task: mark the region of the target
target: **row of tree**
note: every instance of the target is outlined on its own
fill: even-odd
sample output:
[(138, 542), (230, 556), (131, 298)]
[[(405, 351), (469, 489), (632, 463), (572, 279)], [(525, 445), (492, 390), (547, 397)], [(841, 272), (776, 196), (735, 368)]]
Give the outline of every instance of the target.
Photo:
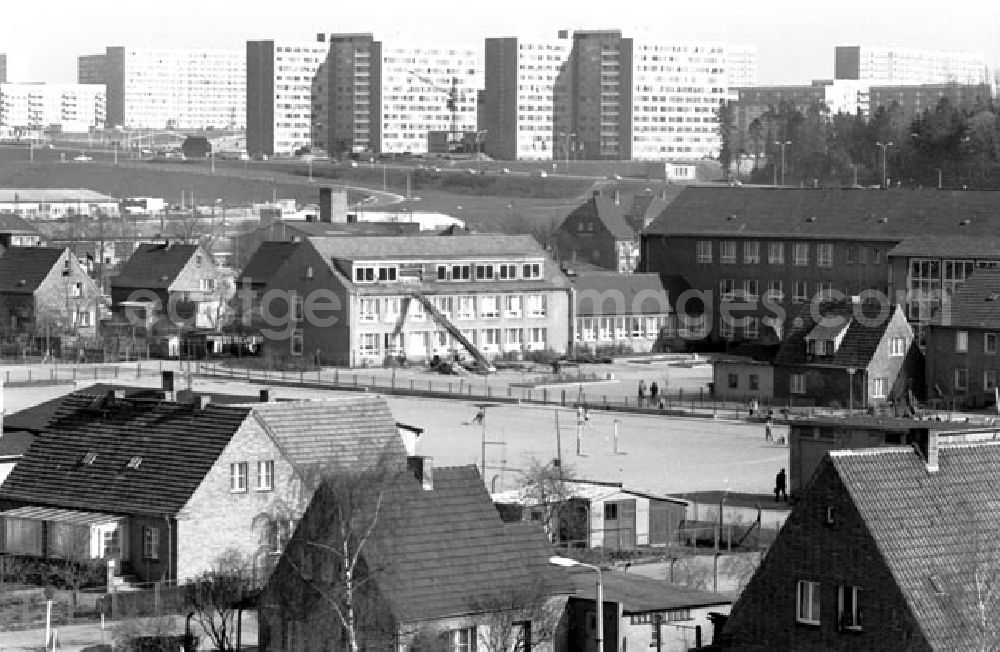
[(871, 116), (843, 114), (832, 115), (824, 102), (814, 101), (804, 111), (788, 100), (769, 108), (762, 116), (751, 121), (744, 134), (737, 134), (734, 103), (724, 101), (718, 109), (719, 131), (722, 140), (720, 162), (733, 181), (740, 177), (736, 162), (751, 160), (750, 181), (757, 183), (780, 183), (783, 174), (786, 185), (815, 186), (884, 185), (886, 178), (891, 187), (934, 187), (980, 189), (1000, 189), (1000, 120), (997, 109), (989, 99), (964, 110), (943, 97), (936, 106), (911, 119), (897, 103), (876, 109)]

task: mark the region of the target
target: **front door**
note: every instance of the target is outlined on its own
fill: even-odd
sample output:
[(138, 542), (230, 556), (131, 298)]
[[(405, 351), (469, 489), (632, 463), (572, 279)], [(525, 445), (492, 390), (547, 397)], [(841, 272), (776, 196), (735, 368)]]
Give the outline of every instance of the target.
[(604, 546), (611, 549), (629, 549), (635, 547), (635, 533), (636, 507), (634, 498), (629, 500), (607, 501), (604, 505)]

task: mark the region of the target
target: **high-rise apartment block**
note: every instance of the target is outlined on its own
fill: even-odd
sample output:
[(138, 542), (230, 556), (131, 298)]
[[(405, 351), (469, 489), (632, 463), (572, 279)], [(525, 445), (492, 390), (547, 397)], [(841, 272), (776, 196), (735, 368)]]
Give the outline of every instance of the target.
[(244, 128), (246, 124), (246, 60), (244, 51), (115, 47), (107, 47), (105, 55), (89, 55), (78, 59), (78, 79), (101, 79), (102, 71), (107, 88), (107, 125), (134, 128)]
[(477, 129), (477, 96), (483, 85), (482, 54), (476, 50), (451, 48), (441, 45), (409, 44), (377, 41), (371, 34), (334, 34), (329, 37), (330, 54), (327, 67), (329, 148), (331, 152), (424, 153), (428, 151), (428, 133), (433, 132), (469, 132)]
[(0, 129), (29, 131), (54, 130), (65, 132), (87, 132), (90, 128), (104, 125), (106, 118), (106, 94), (104, 85), (90, 84), (2, 83), (0, 87)]
[(942, 99), (946, 99), (956, 108), (963, 111), (970, 110), (977, 106), (987, 107), (992, 99), (992, 87), (989, 83), (971, 84), (948, 83), (943, 84), (893, 85), (871, 85), (869, 93), (870, 105), (874, 111), (883, 106), (886, 110), (895, 104), (902, 113), (902, 120), (907, 123), (927, 110), (933, 110)]
[(983, 53), (936, 51), (881, 46), (836, 46), (835, 51), (835, 79), (867, 80), (879, 84), (974, 84), (991, 83), (988, 62)]
[(753, 45), (727, 44), (726, 49), (726, 70), (729, 89), (744, 87), (755, 86), (758, 78), (757, 63), (758, 56), (757, 47)]
[(247, 122), (247, 149), (250, 154), (290, 155), (303, 148), (326, 149), (326, 117), (327, 85), (326, 64), (329, 46), (324, 39), (311, 42), (291, 42), (267, 40), (248, 41), (246, 54), (247, 76), (246, 118)]
[(82, 55), (77, 58), (77, 82), (80, 84), (106, 84), (107, 77), (106, 72), (107, 58), (106, 54), (96, 54), (92, 55)]
[[(624, 38), (618, 29), (560, 33), (565, 48), (523, 43), (515, 39), (488, 39), (486, 64), (487, 152), (498, 158), (569, 158), (631, 160), (697, 159), (718, 154), (717, 113), (718, 104), (727, 97), (729, 60), (725, 43)], [(742, 75), (756, 74), (752, 48), (741, 48)]]
[(485, 151), (495, 158), (506, 160), (528, 159), (551, 159), (560, 151), (570, 146), (569, 111), (571, 85), (569, 59), (572, 42), (565, 38), (542, 41), (527, 41), (516, 38), (487, 38), (485, 43), (487, 79), (484, 94), (482, 125), (485, 129)]

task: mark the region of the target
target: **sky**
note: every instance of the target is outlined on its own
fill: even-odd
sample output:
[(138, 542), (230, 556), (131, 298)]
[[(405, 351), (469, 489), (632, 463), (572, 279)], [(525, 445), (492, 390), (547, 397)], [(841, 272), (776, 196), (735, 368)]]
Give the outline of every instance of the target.
[(9, 76), (14, 81), (75, 82), (77, 55), (102, 52), (107, 45), (244, 48), (246, 39), (314, 39), (317, 32), (372, 32), (377, 38), (481, 47), (486, 36), (554, 37), (558, 29), (621, 28), (624, 36), (659, 36), (672, 39), (706, 39), (757, 45), (759, 84), (800, 83), (832, 77), (834, 45), (881, 45), (984, 52), (992, 66), (1000, 68), (1000, 2), (979, 0), (961, 2), (878, 0), (579, 0), (573, 3), (566, 0), (369, 0), (365, 2), (339, 0), (0, 0), (0, 52), (7, 52)]

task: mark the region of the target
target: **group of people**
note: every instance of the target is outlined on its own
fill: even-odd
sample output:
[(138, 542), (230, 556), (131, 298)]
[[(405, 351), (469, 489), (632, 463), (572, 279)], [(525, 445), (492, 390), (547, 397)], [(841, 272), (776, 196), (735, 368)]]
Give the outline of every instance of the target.
[(660, 393), (660, 388), (655, 380), (648, 387), (643, 379), (639, 381), (638, 388), (638, 404), (641, 408), (644, 405), (656, 406), (663, 407), (663, 397)]

